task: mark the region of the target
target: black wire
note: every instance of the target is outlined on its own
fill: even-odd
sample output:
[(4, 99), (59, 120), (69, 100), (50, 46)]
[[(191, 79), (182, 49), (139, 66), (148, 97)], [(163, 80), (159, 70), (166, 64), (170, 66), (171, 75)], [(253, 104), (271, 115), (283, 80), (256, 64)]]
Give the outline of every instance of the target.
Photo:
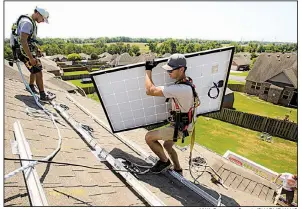
[[(208, 96), (213, 99), (216, 99), (218, 96), (220, 91), (217, 84), (214, 82), (213, 81), (214, 86), (211, 87), (208, 92)], [(212, 89), (216, 89), (215, 88), (217, 89), (217, 95), (213, 96), (212, 97), (210, 93)]]
[(81, 125), (83, 129), (89, 132), (94, 132), (94, 129), (91, 127), (87, 125), (81, 124), (83, 125)]
[(71, 166), (82, 167), (91, 169), (102, 170), (107, 170), (123, 172), (131, 172), (127, 170), (125, 171), (126, 170), (121, 170), (106, 168), (98, 168), (84, 165), (78, 164), (68, 163), (52, 161), (37, 160), (31, 159), (24, 159), (8, 158), (4, 158), (4, 160), (19, 161), (35, 161), (43, 163), (49, 163), (63, 165)]

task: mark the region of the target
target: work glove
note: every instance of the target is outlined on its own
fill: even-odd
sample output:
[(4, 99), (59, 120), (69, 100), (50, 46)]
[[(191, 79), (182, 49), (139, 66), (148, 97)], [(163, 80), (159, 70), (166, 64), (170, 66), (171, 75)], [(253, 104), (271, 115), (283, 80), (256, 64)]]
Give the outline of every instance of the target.
[(146, 61), (145, 65), (146, 69), (147, 70), (151, 70), (151, 72), (153, 68), (157, 66), (158, 62), (157, 62), (153, 60), (149, 61)]

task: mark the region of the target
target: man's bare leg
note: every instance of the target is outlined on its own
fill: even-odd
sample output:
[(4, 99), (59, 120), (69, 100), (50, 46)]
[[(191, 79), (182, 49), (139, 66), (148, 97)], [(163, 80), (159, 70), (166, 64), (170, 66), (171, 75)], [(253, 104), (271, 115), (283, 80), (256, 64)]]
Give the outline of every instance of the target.
[(163, 143), (165, 149), (168, 153), (174, 165), (174, 169), (176, 170), (180, 170), (182, 169), (180, 165), (177, 153), (173, 147), (174, 143), (173, 141), (165, 141), (164, 144)]
[(43, 76), (41, 71), (35, 74), (36, 76), (36, 83), (39, 89), (40, 94), (41, 92), (45, 92), (44, 91)]
[(146, 142), (153, 152), (159, 157), (162, 162), (167, 162), (168, 160), (168, 158), (165, 153), (162, 146), (158, 141), (159, 139), (160, 141), (160, 137), (158, 137), (158, 132), (156, 131), (151, 131), (147, 133), (145, 137)]
[(34, 85), (34, 83), (36, 79), (36, 75), (32, 73), (30, 73), (30, 76), (29, 85)]

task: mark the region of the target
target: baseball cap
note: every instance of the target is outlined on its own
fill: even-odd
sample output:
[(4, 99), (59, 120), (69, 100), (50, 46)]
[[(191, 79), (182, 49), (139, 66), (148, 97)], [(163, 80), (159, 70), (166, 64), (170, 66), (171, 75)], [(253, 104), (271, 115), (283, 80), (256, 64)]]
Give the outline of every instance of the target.
[(35, 9), (43, 16), (45, 24), (46, 23), (50, 23), (48, 22), (49, 14), (46, 10), (42, 8), (36, 7)]
[(186, 67), (186, 59), (184, 55), (182, 54), (176, 54), (178, 53), (171, 55), (168, 60), (167, 64), (162, 66), (165, 70), (172, 70), (182, 67)]

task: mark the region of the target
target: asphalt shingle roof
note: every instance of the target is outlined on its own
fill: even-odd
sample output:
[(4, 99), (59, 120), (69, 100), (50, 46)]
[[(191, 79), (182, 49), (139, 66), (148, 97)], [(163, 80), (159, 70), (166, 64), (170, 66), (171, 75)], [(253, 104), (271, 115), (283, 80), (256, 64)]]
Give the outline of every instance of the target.
[[(72, 128), (62, 119), (62, 124), (58, 124), (61, 131), (62, 139), (61, 151), (52, 159), (55, 161), (73, 163), (106, 169), (102, 170), (91, 169), (80, 167), (51, 164), (38, 164), (36, 168), (48, 202), (50, 206), (145, 206), (145, 202), (130, 189), (126, 182), (110, 170), (108, 164), (99, 162), (91, 152), (90, 148)], [(29, 143), (34, 159), (40, 159), (50, 154), (58, 146), (58, 136), (55, 128), (49, 119), (32, 117), (25, 112), (26, 107), (37, 108), (31, 95), (27, 92), (15, 66), (13, 69), (5, 64), (5, 76), (4, 80), (5, 94), (5, 101), (4, 120), (5, 124), (4, 147), (4, 157), (19, 158), (11, 153), (10, 142), (14, 137), (13, 124), (16, 120), (20, 120), (25, 136)], [(121, 157), (140, 163), (144, 163), (138, 154), (120, 141), (99, 125), (90, 117), (82, 111), (74, 104), (66, 98), (67, 91), (50, 82), (52, 75), (44, 73), (45, 87), (57, 95), (57, 102), (63, 103), (69, 107), (68, 114), (77, 121), (90, 126), (94, 131), (92, 135), (98, 144), (116, 158)], [(167, 206), (211, 206), (206, 200), (197, 195), (180, 183), (164, 175), (140, 175), (138, 181), (162, 200)], [(198, 185), (217, 199), (218, 197), (217, 191), (222, 194), (223, 204), (230, 206), (246, 205), (253, 206), (267, 206), (272, 205), (268, 192), (262, 200), (246, 191), (239, 191), (235, 188), (230, 188), (226, 190), (220, 186), (211, 183), (208, 173), (198, 180), (202, 183)], [(18, 173), (17, 175), (4, 181), (4, 206), (29, 206), (28, 196), (22, 174)], [(194, 149), (194, 156), (204, 155), (213, 167), (222, 173), (227, 168), (249, 176), (264, 185), (270, 185), (269, 183), (244, 168), (236, 167), (230, 162), (200, 146), (196, 145)], [(72, 97), (108, 125), (107, 119), (99, 103), (88, 98), (73, 94)], [(135, 142), (147, 152), (155, 156), (145, 143), (144, 137), (146, 133), (145, 129), (130, 130), (121, 134)], [(188, 170), (188, 151), (178, 153), (181, 163), (184, 167), (184, 176), (192, 181)], [(4, 173), (6, 174), (20, 167), (20, 162), (4, 161)], [(29, 74), (23, 65), (22, 69), (27, 79)], [(43, 105), (50, 110), (54, 111), (50, 104)], [(214, 166), (216, 162), (220, 162), (218, 167)]]

